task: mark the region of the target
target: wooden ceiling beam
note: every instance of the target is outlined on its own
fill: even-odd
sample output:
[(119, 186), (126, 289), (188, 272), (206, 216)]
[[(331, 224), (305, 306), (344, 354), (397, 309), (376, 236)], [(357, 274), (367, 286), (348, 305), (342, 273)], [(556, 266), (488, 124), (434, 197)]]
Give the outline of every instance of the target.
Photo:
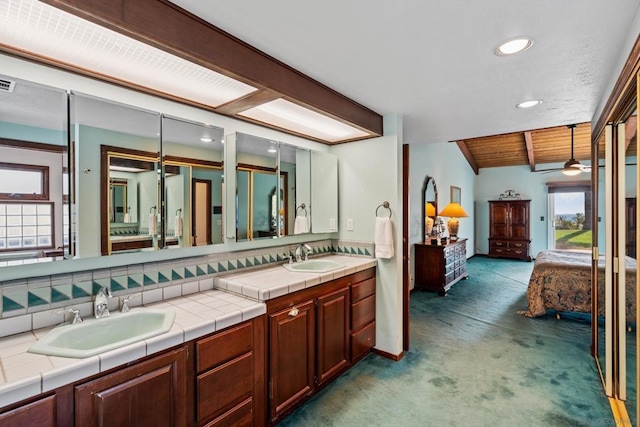
[(476, 175), (479, 175), (479, 169), (469, 149), (466, 144), (463, 140), (459, 140), (461, 141), (455, 141), (458, 147), (465, 158)]
[[(371, 110), (211, 24), (166, 0), (43, 0), (43, 2), (189, 61), (260, 89), (274, 92), (295, 103), (361, 129), (368, 133), (370, 137), (383, 135), (383, 119), (381, 115)], [(234, 115), (232, 117), (244, 120), (243, 116)], [(236, 107), (228, 106), (229, 110), (236, 111)], [(78, 67), (77, 72), (83, 74), (83, 70)]]
[(531, 172), (535, 172), (535, 166), (534, 150), (533, 145), (532, 136), (531, 132), (528, 131), (524, 133), (525, 144), (526, 148), (528, 161), (530, 168)]

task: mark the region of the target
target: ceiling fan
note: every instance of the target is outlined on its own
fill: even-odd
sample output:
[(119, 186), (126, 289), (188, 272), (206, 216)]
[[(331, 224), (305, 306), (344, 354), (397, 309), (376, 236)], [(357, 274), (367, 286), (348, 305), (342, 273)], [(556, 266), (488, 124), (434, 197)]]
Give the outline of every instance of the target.
[(574, 176), (579, 174), (583, 172), (590, 172), (591, 168), (590, 166), (582, 165), (579, 161), (575, 160), (574, 155), (574, 130), (577, 125), (573, 124), (571, 125), (567, 125), (568, 128), (571, 129), (571, 157), (568, 161), (564, 163), (563, 169), (561, 170), (563, 174), (570, 176)]
[(567, 125), (567, 128), (571, 129), (571, 156), (569, 160), (565, 162), (562, 168), (558, 168), (550, 169), (540, 170), (540, 172), (549, 173), (553, 172), (560, 171), (565, 175), (570, 176), (574, 176), (579, 174), (583, 172), (591, 172), (591, 166), (581, 164), (581, 163), (574, 158), (574, 130), (576, 126), (575, 124), (570, 124), (572, 125)]

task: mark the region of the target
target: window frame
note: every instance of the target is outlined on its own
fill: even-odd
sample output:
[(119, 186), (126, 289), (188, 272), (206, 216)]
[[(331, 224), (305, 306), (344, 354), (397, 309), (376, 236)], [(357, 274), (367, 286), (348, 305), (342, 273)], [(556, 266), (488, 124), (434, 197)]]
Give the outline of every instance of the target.
[(42, 194), (12, 193), (4, 193), (0, 192), (0, 200), (7, 201), (20, 201), (24, 200), (43, 201), (49, 201), (49, 167), (45, 165), (36, 165), (0, 162), (0, 169), (17, 171), (38, 172), (41, 174), (42, 182)]

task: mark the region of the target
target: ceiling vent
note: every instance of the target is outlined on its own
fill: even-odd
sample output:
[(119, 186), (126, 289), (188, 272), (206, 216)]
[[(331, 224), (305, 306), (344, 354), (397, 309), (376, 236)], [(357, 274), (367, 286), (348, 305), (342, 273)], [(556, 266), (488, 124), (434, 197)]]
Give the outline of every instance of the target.
[(13, 90), (15, 86), (15, 82), (10, 80), (0, 79), (0, 92), (13, 92)]

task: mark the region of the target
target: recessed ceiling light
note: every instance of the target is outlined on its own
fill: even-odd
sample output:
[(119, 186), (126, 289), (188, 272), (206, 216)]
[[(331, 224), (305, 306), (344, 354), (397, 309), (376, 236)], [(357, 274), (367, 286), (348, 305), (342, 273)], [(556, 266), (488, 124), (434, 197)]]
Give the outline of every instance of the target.
[(200, 140), (205, 143), (207, 143), (212, 142), (212, 138), (208, 137), (201, 137)]
[(497, 47), (494, 51), (496, 55), (501, 56), (505, 56), (512, 55), (517, 53), (522, 52), (530, 48), (533, 44), (533, 40), (525, 37), (517, 37), (504, 42)]
[(525, 101), (520, 103), (516, 105), (516, 108), (520, 108), (524, 109), (534, 107), (539, 105), (543, 103), (542, 102), (541, 100), (528, 100), (530, 101)]

